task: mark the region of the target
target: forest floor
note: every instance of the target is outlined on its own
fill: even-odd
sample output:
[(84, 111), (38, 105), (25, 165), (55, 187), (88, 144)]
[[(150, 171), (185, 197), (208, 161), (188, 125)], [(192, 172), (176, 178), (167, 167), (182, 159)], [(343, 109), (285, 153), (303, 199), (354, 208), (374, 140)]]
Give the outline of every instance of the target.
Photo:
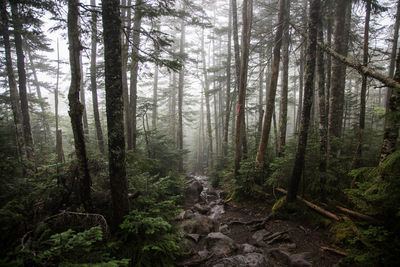
[(202, 176), (187, 177), (186, 184), (186, 201), (184, 207), (185, 211), (180, 214), (177, 219), (185, 231), (186, 241), (185, 246), (190, 252), (189, 258), (176, 263), (181, 266), (213, 266), (217, 267), (232, 266), (335, 266), (343, 257), (321, 248), (330, 246), (329, 235), (327, 231), (319, 228), (315, 228), (296, 222), (278, 219), (271, 216), (271, 205), (248, 202), (236, 203), (232, 201), (224, 201), (224, 192), (220, 190), (214, 190), (209, 184), (206, 177)]

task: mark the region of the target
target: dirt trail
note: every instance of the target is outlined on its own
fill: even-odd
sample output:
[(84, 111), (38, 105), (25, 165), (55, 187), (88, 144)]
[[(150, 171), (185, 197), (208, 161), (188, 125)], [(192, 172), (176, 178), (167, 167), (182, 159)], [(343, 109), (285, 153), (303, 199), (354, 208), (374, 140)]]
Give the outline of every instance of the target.
[(323, 252), (320, 248), (327, 245), (326, 233), (317, 229), (310, 229), (297, 223), (275, 219), (270, 216), (270, 209), (259, 207), (240, 206), (234, 202), (223, 203), (224, 192), (220, 190), (214, 190), (210, 185), (205, 176), (191, 176), (186, 179), (186, 192), (185, 211), (180, 214), (177, 219), (184, 229), (187, 241), (185, 245), (192, 253), (191, 257), (176, 264), (182, 266), (212, 266), (216, 267), (233, 266), (250, 266), (254, 267), (265, 266), (333, 266), (340, 261), (340, 257), (329, 252)]

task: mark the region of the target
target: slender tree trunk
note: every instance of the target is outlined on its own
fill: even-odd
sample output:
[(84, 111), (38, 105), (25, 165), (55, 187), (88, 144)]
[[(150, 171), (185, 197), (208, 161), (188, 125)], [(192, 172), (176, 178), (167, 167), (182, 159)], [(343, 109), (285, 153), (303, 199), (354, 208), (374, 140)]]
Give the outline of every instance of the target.
[(223, 148), (223, 156), (227, 157), (228, 151), (228, 143), (229, 125), (231, 109), (232, 105), (231, 100), (231, 66), (232, 50), (231, 52), (232, 46), (232, 15), (231, 17), (232, 9), (232, 3), (230, 0), (229, 5), (229, 10), (228, 17), (229, 15), (228, 24), (228, 41), (227, 50), (228, 48), (227, 55), (227, 74), (226, 78), (227, 78), (226, 93), (225, 122), (224, 127)]
[(289, 182), (289, 187), (287, 195), (287, 202), (293, 202), (296, 200), (299, 183), (303, 172), (306, 149), (307, 146), (308, 130), (310, 119), (310, 115), (313, 99), (315, 67), (316, 63), (317, 33), (317, 27), (320, 22), (319, 14), (320, 10), (320, 0), (312, 0), (310, 7), (310, 15), (308, 37), (309, 35), (306, 56), (305, 86), (303, 109), (301, 117), (300, 131), (297, 146), (295, 159), (295, 163), (290, 181)]
[(171, 94), (171, 98), (170, 117), (170, 135), (172, 139), (175, 143), (176, 141), (176, 86), (176, 74), (174, 71), (172, 75)]
[(130, 101), (131, 123), (131, 131), (128, 137), (128, 149), (131, 150), (136, 151), (136, 147), (137, 129), (136, 130), (137, 120), (136, 116), (137, 112), (137, 84), (138, 80), (139, 54), (140, 37), (140, 33), (142, 18), (142, 14), (141, 7), (143, 3), (143, 0), (136, 0), (136, 4), (134, 18), (134, 23), (132, 37), (131, 65), (130, 82)]
[[(99, 150), (101, 155), (104, 155), (105, 151), (104, 144), (103, 134), (101, 126), (99, 111), (98, 103), (97, 88), (97, 70), (96, 66), (97, 48), (97, 15), (95, 10), (93, 10), (91, 16), (92, 14), (91, 28), (92, 32), (91, 41), (91, 56), (90, 75), (91, 89), (92, 95), (93, 109), (94, 119), (96, 131), (96, 136)], [(91, 0), (91, 5), (93, 9), (96, 7), (96, 0)]]
[[(181, 69), (179, 72), (178, 95), (178, 134), (177, 132), (178, 138), (178, 149), (183, 152), (183, 112), (182, 107), (183, 109), (183, 100), (184, 78), (184, 67), (183, 65)], [(183, 19), (181, 22), (181, 27), (180, 48), (180, 55), (182, 58), (182, 62), (184, 62), (185, 44), (185, 25)], [(181, 155), (179, 162), (179, 170), (182, 174), (184, 170), (183, 167), (183, 155)]]
[[(346, 69), (346, 65), (335, 58), (332, 63), (331, 87), (330, 90), (330, 103), (328, 123), (328, 132), (329, 136), (328, 145), (328, 153), (335, 157), (340, 150), (340, 143), (339, 139), (341, 138), (343, 115)], [(333, 50), (342, 55), (347, 56), (349, 31), (350, 29), (351, 7), (351, 2), (346, 0), (337, 0), (335, 4), (335, 15), (334, 38)]]
[(262, 127), (262, 123), (264, 114), (263, 105), (264, 101), (263, 90), (263, 86), (264, 82), (263, 77), (264, 77), (263, 66), (262, 61), (263, 63), (263, 57), (261, 52), (260, 51), (259, 58), (259, 82), (258, 105), (258, 118), (257, 131), (256, 142), (258, 141), (261, 135)]
[(283, 26), (283, 22), (285, 17), (287, 5), (286, 2), (288, 0), (279, 0), (279, 11), (276, 36), (275, 37), (274, 42), (273, 57), (272, 72), (268, 94), (268, 99), (266, 105), (266, 113), (264, 117), (264, 122), (256, 159), (258, 163), (265, 163), (265, 151), (267, 147), (271, 126), (272, 114), (273, 116), (275, 105), (275, 100), (277, 85), (278, 78), (279, 74), (280, 52), (282, 42)]
[(202, 55), (203, 67), (204, 87), (204, 91), (206, 106), (206, 121), (207, 125), (208, 147), (208, 153), (209, 165), (212, 170), (213, 166), (213, 141), (212, 134), (211, 119), (211, 115), (209, 88), (209, 82), (208, 78), (206, 58), (205, 54), (204, 39), (204, 28), (202, 31), (201, 51)]
[(84, 74), (82, 60), (82, 54), (80, 54), (80, 66), (81, 78), (80, 85), (81, 87), (79, 93), (80, 91), (80, 102), (82, 103), (83, 107), (83, 123), (84, 133), (87, 135), (89, 135), (89, 130), (87, 113), (86, 104), (85, 91), (84, 78)]
[(32, 175), (34, 174), (34, 169), (32, 170), (29, 169), (29, 164), (27, 164), (27, 155), (25, 145), (23, 129), (23, 122), (19, 99), (18, 94), (17, 86), (14, 74), (12, 59), (8, 24), (8, 17), (6, 5), (6, 1), (2, 1), (0, 4), (1, 25), (1, 31), (3, 38), (3, 44), (5, 49), (5, 53), (6, 67), (10, 92), (10, 101), (13, 114), (15, 129), (17, 144), (19, 153), (23, 166), (25, 174)]
[[(326, 74), (327, 72), (326, 79), (326, 85), (325, 104), (325, 108), (327, 116), (330, 112), (329, 108), (330, 96), (331, 81), (332, 67), (332, 61), (331, 56), (330, 54), (326, 54)], [(327, 43), (331, 48), (332, 46), (332, 9), (332, 4), (329, 0), (327, 8), (331, 10), (328, 11), (327, 26)]]
[[(157, 113), (158, 105), (158, 80), (159, 72), (158, 65), (159, 64), (155, 63), (154, 70), (153, 90), (153, 97), (152, 116), (152, 128), (155, 129), (157, 128), (157, 124), (158, 112)], [(156, 57), (158, 57), (159, 51), (159, 47), (158, 43), (155, 42), (154, 47), (155, 45), (155, 53)], [(159, 31), (160, 29), (160, 27), (158, 23), (155, 29)]]
[(303, 98), (304, 80), (304, 64), (305, 60), (304, 51), (304, 47), (301, 47), (300, 55), (299, 70), (299, 93), (298, 106), (295, 131), (296, 132), (298, 131), (300, 127), (300, 123), (302, 111)]
[(123, 222), (123, 217), (129, 213), (128, 190), (126, 176), (125, 147), (123, 112), (123, 105), (122, 70), (121, 47), (121, 37), (120, 33), (121, 25), (119, 4), (119, 0), (103, 0), (102, 5), (104, 45), (105, 73), (106, 105), (108, 132), (109, 164), (110, 181), (111, 189), (113, 212), (113, 216), (114, 228)]
[[(362, 75), (362, 81), (360, 99), (360, 110), (359, 125), (358, 142), (353, 164), (352, 164), (354, 168), (358, 168), (362, 154), (362, 148), (365, 125), (366, 101), (367, 81), (367, 75)], [(367, 0), (366, 5), (366, 11), (364, 29), (363, 57), (363, 66), (368, 66), (369, 52), (368, 54), (369, 38), (369, 29), (371, 9), (371, 0)]]
[(54, 94), (55, 100), (55, 111), (56, 131), (56, 147), (57, 159), (57, 163), (60, 163), (65, 162), (65, 158), (62, 143), (62, 131), (59, 127), (59, 118), (58, 113), (59, 97), (58, 99), (59, 91), (59, 86), (60, 66), (59, 46), (59, 42), (57, 38), (57, 71), (56, 86)]
[(240, 165), (243, 155), (243, 134), (245, 134), (244, 124), (245, 116), (245, 102), (247, 83), (247, 77), (249, 57), (251, 29), (252, 25), (253, 7), (253, 0), (246, 0), (243, 2), (242, 13), (243, 17), (242, 36), (242, 48), (241, 52), (242, 58), (240, 66), (240, 74), (238, 96), (238, 107), (236, 117), (235, 149), (235, 165), (234, 174), (236, 177), (239, 173)]
[(28, 166), (29, 171), (34, 171), (26, 174), (33, 175), (36, 171), (35, 162), (34, 143), (32, 135), (30, 120), (29, 109), (26, 87), (26, 75), (24, 59), (24, 55), (22, 45), (22, 39), (21, 35), (22, 29), (22, 25), (20, 21), (18, 7), (16, 2), (10, 1), (11, 6), (12, 16), (14, 27), (14, 40), (16, 49), (17, 59), (18, 79), (20, 102), (21, 100), (21, 108), (23, 127), (24, 138), (24, 142), (26, 150), (29, 167)]
[(280, 138), (278, 150), (278, 156), (283, 157), (284, 147), (286, 144), (287, 119), (288, 107), (288, 95), (289, 61), (289, 45), (290, 41), (289, 30), (290, 3), (291, 1), (287, 1), (286, 13), (285, 15), (283, 29), (282, 58), (283, 63), (282, 80), (281, 98), (280, 119)]
[[(125, 127), (125, 136), (127, 141), (128, 149), (132, 149), (132, 113), (130, 104), (128, 83), (128, 79), (127, 75), (128, 69), (127, 62), (128, 64), (128, 54), (130, 41), (131, 29), (131, 8), (125, 8), (122, 6), (126, 6), (126, 0), (123, 0), (121, 10), (122, 8), (121, 23), (122, 21), (121, 31), (122, 53), (121, 51), (122, 61), (122, 76), (123, 92)], [(131, 6), (132, 2), (131, 0), (128, 0), (128, 6)]]
[[(319, 128), (320, 150), (320, 155), (319, 168), (320, 172), (326, 172), (327, 162), (327, 144), (328, 140), (327, 131), (327, 117), (325, 99), (325, 67), (324, 54), (321, 48), (318, 48), (317, 51), (318, 90), (319, 117)], [(318, 25), (318, 40), (322, 41), (324, 37), (323, 36), (323, 27), (322, 22)], [(321, 187), (323, 187), (325, 183), (325, 178), (321, 183)]]
[(79, 91), (81, 87), (80, 83), (81, 81), (80, 62), (80, 52), (82, 48), (79, 38), (79, 27), (78, 23), (79, 15), (79, 0), (68, 0), (68, 29), (69, 51), (71, 74), (71, 82), (68, 97), (70, 110), (69, 111), (74, 138), (76, 157), (77, 157), (80, 198), (86, 211), (90, 211), (92, 209), (91, 196), (91, 178), (89, 173), (83, 127), (82, 121), (83, 107), (79, 100)]

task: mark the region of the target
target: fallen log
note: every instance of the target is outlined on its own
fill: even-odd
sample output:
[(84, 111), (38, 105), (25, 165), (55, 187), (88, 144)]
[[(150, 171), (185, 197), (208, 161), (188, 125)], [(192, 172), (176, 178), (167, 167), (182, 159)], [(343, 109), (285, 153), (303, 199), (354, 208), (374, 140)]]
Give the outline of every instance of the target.
[(370, 216), (362, 214), (358, 212), (350, 210), (346, 208), (340, 206), (336, 206), (336, 210), (337, 209), (344, 213), (360, 219), (368, 221), (374, 222), (378, 221), (376, 219)]
[[(304, 199), (299, 196), (297, 196), (297, 199), (302, 202), (307, 206), (321, 214), (324, 215), (324, 216), (336, 221), (340, 221), (341, 219), (340, 217), (310, 202)], [(275, 190), (280, 192), (286, 195), (287, 193), (287, 191), (281, 188), (275, 188)]]
[[(317, 45), (327, 53), (344, 64), (358, 71), (360, 74), (365, 75), (380, 81), (386, 86), (392, 88), (400, 89), (400, 83), (392, 78), (385, 75), (361, 64), (349, 58), (338, 53), (329, 46), (322, 42), (318, 42)], [(303, 36), (307, 35), (293, 23), (289, 22), (292, 27)]]
[(347, 256), (347, 253), (343, 251), (336, 249), (324, 246), (323, 245), (320, 249), (322, 250), (320, 251), (327, 251), (332, 252), (339, 255), (343, 256)]

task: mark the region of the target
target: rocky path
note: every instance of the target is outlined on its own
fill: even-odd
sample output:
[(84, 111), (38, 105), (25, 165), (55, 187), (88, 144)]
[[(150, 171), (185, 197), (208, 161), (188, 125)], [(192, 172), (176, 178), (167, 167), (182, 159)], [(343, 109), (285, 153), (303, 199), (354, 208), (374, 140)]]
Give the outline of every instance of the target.
[(185, 211), (178, 216), (177, 220), (184, 228), (187, 241), (185, 245), (191, 252), (191, 257), (176, 264), (182, 266), (212, 266), (216, 267), (233, 266), (250, 266), (254, 267), (263, 266), (333, 266), (341, 259), (336, 255), (321, 251), (321, 247), (326, 245), (326, 233), (317, 229), (311, 229), (293, 222), (274, 219), (269, 215), (270, 211), (266, 209), (261, 209), (254, 207), (241, 207), (232, 202), (224, 203), (224, 192), (220, 190), (214, 190), (209, 184), (205, 176), (193, 176), (186, 179), (186, 192)]

